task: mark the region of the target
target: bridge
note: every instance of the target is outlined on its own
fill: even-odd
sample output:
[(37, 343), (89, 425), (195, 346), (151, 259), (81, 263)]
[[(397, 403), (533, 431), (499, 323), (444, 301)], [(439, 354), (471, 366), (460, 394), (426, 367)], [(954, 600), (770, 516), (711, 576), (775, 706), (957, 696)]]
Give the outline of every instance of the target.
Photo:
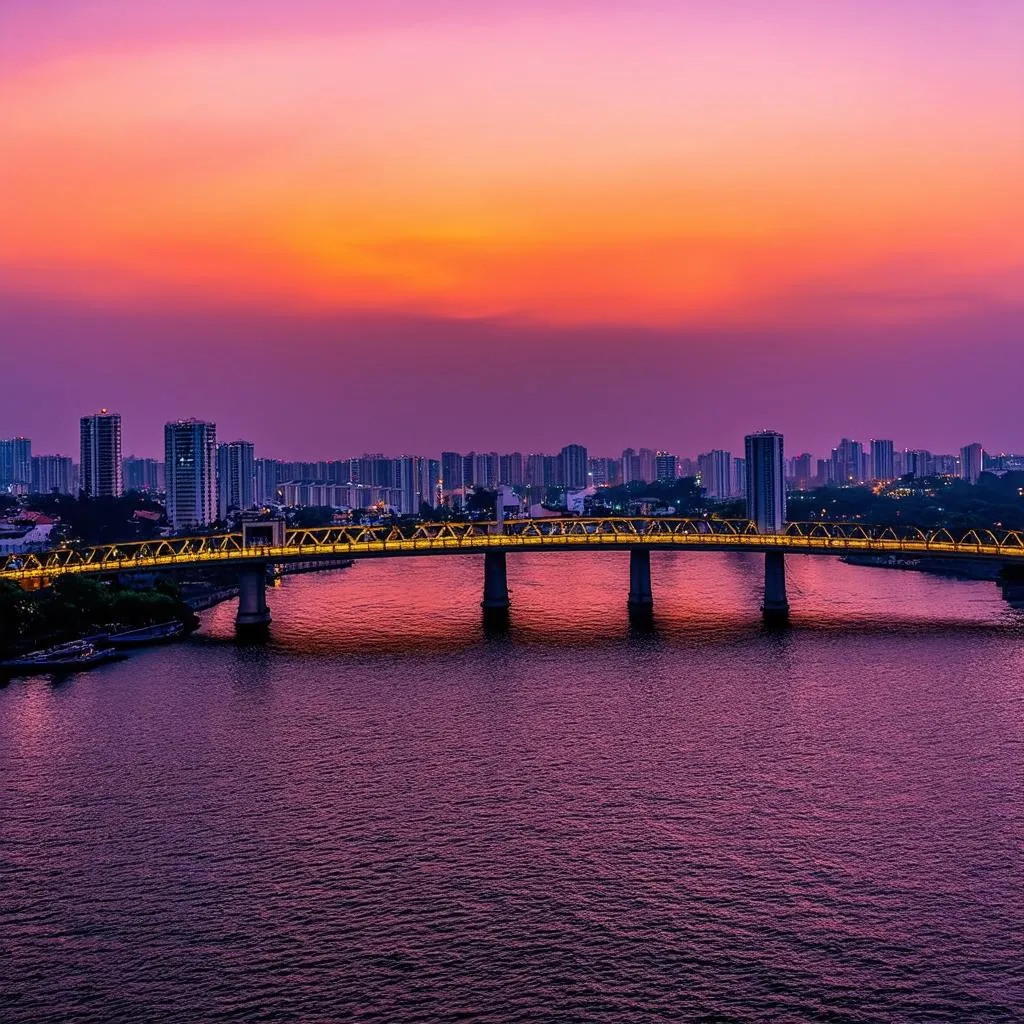
[(705, 518), (636, 517), (568, 518), (510, 520), (500, 523), (422, 523), (409, 526), (341, 526), (287, 530), (283, 521), (245, 522), (240, 532), (83, 547), (65, 547), (39, 553), (11, 554), (0, 557), (0, 577), (30, 588), (44, 586), (60, 575), (97, 575), (216, 567), (237, 569), (239, 581), (238, 627), (261, 626), (270, 622), (265, 590), (268, 565), (341, 559), (474, 554), (484, 555), (483, 608), (488, 613), (506, 613), (509, 605), (505, 556), (522, 551), (622, 550), (630, 552), (628, 607), (640, 615), (653, 607), (650, 562), (651, 550), (678, 550), (764, 553), (765, 561), (763, 610), (767, 619), (787, 616), (785, 554), (840, 556), (853, 555), (919, 557), (995, 562), (1001, 565), (1004, 595), (1015, 604), (1024, 600), (1024, 532), (999, 529), (979, 529), (955, 534), (947, 529), (925, 530), (910, 526), (875, 526), (857, 523), (794, 522), (773, 533), (760, 532), (749, 520)]

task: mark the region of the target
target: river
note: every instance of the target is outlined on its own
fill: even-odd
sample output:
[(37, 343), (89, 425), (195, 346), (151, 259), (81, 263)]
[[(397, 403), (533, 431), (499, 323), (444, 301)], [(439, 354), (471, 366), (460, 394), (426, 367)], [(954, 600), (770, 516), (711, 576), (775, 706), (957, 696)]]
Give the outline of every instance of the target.
[(791, 627), (764, 629), (757, 612), (763, 561), (748, 555), (654, 553), (655, 627), (631, 630), (625, 611), (628, 559), (624, 553), (510, 555), (511, 623), (507, 632), (486, 632), (480, 622), (481, 557), (369, 561), (339, 572), (292, 577), (268, 594), (275, 620), (266, 645), (237, 645), (229, 603), (207, 612), (195, 637), (68, 680), (17, 679), (0, 690), (0, 1017), (6, 1022), (53, 1021), (719, 1021), (1021, 1021), (1024, 1011), (1024, 616), (1007, 608), (992, 584), (849, 566), (824, 558), (789, 558)]

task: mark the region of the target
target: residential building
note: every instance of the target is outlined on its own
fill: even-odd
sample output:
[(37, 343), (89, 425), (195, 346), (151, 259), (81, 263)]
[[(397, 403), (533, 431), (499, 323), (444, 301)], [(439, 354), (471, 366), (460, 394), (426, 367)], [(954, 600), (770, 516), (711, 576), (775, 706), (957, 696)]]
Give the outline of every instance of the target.
[(38, 455), (31, 458), (31, 489), (33, 493), (44, 494), (58, 493), (69, 495), (74, 493), (74, 481), (73, 462), (71, 457), (60, 455)]
[(983, 446), (979, 443), (972, 443), (960, 449), (960, 478), (972, 484), (976, 484), (983, 469), (984, 457)]
[(660, 482), (673, 482), (678, 479), (678, 461), (676, 456), (670, 452), (658, 451), (655, 456), (655, 461), (654, 470), (655, 474), (654, 479)]
[(562, 483), (565, 487), (575, 490), (586, 488), (588, 484), (588, 474), (587, 470), (588, 452), (584, 446), (577, 444), (571, 444), (562, 448), (560, 455)]
[(732, 457), (730, 452), (722, 450), (715, 450), (698, 456), (697, 462), (701, 485), (704, 489), (708, 497), (720, 500), (728, 499), (733, 495), (732, 466)]
[(155, 492), (164, 490), (163, 467), (158, 460), (150, 458), (142, 458), (131, 455), (122, 459), (122, 478), (125, 491), (146, 491)]
[(254, 446), (252, 442), (242, 440), (217, 445), (218, 510), (219, 519), (226, 519), (230, 511), (244, 511), (252, 508), (256, 505), (255, 490), (256, 477), (255, 469)]
[(880, 482), (888, 482), (896, 479), (894, 452), (894, 444), (892, 440), (871, 440), (871, 478)]
[(206, 527), (217, 520), (218, 510), (216, 425), (211, 422), (189, 419), (166, 423), (165, 429), (166, 512), (171, 528), (175, 531), (198, 527)]
[(780, 433), (773, 431), (760, 431), (745, 437), (747, 493), (747, 517), (755, 523), (759, 531), (770, 533), (782, 531), (786, 516), (786, 495), (785, 491), (783, 437)]
[(122, 456), (122, 425), (120, 415), (101, 408), (98, 414), (82, 417), (80, 423), (80, 435), (81, 453), (80, 462), (81, 490), (87, 497), (117, 497), (123, 495)]
[(28, 437), (19, 437), (0, 439), (0, 492), (29, 487), (32, 479), (32, 466), (31, 441)]

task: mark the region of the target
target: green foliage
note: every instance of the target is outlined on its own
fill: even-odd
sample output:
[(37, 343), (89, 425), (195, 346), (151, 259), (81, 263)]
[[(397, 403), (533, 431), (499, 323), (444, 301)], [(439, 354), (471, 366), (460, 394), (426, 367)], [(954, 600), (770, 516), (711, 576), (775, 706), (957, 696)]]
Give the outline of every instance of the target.
[(1024, 473), (1009, 473), (1001, 477), (983, 473), (977, 485), (946, 477), (900, 480), (890, 485), (878, 494), (866, 487), (835, 488), (831, 487), (789, 494), (787, 505), (787, 518), (791, 521), (831, 520), (836, 521), (859, 521), (871, 524), (910, 525), (926, 528), (946, 527), (954, 531), (1000, 526), (1010, 529), (1024, 529)]
[(291, 517), (291, 524), (297, 528), (314, 528), (332, 525), (334, 513), (333, 507), (325, 506), (308, 506), (295, 509)]
[[(59, 517), (63, 533), (67, 538), (87, 544), (100, 544), (128, 540), (143, 540), (157, 537), (164, 522), (164, 507), (149, 496), (140, 492), (129, 492), (122, 497), (92, 498), (53, 494), (29, 496), (29, 506), (51, 517)], [(133, 518), (136, 511), (158, 513), (161, 518), (157, 520)]]
[(481, 487), (477, 487), (465, 498), (465, 508), (467, 512), (496, 514), (497, 492)]
[(638, 482), (601, 489), (598, 494), (601, 507), (608, 510), (624, 510), (630, 502), (649, 502), (659, 507), (674, 507), (679, 515), (700, 514), (709, 508), (703, 490), (692, 476), (671, 481)]
[(15, 583), (5, 580), (0, 580), (0, 650), (12, 647), (27, 629), (31, 615), (29, 596)]
[(162, 579), (150, 590), (131, 590), (75, 575), (58, 577), (50, 588), (32, 592), (24, 592), (15, 584), (0, 580), (0, 653), (8, 654), (18, 650), (34, 649), (98, 632), (113, 625), (137, 627), (178, 619), (190, 622), (192, 613), (182, 601), (176, 583)]

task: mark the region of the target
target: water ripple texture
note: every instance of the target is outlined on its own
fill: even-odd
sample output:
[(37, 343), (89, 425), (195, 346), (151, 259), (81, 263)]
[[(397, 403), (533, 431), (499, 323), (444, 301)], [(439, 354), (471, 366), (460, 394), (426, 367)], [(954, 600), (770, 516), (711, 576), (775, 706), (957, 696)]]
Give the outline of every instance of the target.
[(510, 556), (513, 615), (508, 632), (487, 632), (480, 622), (481, 559), (472, 557), (366, 563), (338, 572), (292, 578), (269, 593), (275, 621), (266, 646), (238, 645), (228, 604), (210, 612), (196, 638), (67, 680), (19, 679), (0, 689), (0, 1019), (7, 1021), (656, 1021), (1010, 1022), (1024, 1020), (1024, 625), (991, 585), (847, 566), (828, 559), (790, 558), (791, 628), (767, 631), (757, 615), (761, 564), (755, 556), (654, 554), (656, 617), (652, 630), (631, 629), (626, 618), (627, 556), (603, 553)]

